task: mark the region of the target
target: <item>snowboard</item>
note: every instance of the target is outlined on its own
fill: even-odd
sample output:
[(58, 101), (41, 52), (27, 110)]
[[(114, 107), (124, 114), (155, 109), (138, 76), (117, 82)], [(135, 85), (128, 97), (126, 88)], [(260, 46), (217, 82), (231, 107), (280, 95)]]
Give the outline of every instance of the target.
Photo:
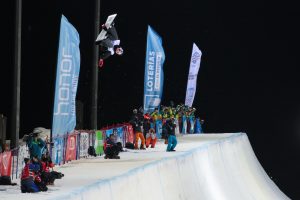
[[(108, 29), (111, 25), (117, 15), (118, 14), (113, 14), (108, 16), (106, 21), (105, 24), (106, 28)], [(102, 29), (98, 36), (97, 35), (96, 42), (98, 42), (107, 38), (107, 34), (106, 36), (107, 31), (103, 29)]]

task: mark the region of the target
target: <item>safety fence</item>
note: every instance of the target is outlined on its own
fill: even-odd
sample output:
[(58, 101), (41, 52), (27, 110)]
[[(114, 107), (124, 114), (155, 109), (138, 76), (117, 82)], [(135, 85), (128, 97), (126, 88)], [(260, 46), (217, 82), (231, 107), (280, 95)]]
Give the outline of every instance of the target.
[[(53, 143), (48, 143), (47, 146), (51, 153), (52, 161), (57, 165), (61, 165), (73, 160), (77, 160), (83, 158), (89, 157), (89, 148), (93, 147), (96, 155), (100, 156), (104, 154), (104, 150), (105, 140), (109, 135), (113, 133), (117, 135), (117, 142), (121, 142), (124, 147), (127, 142), (133, 143), (134, 137), (133, 129), (131, 125), (127, 123), (123, 123), (103, 128), (100, 130), (92, 131), (94, 130), (75, 130), (74, 132), (70, 133), (63, 137), (53, 137)], [(21, 172), (24, 165), (24, 158), (30, 157), (29, 149), (25, 143), (17, 148), (7, 151), (0, 153), (0, 176), (10, 176), (12, 180), (19, 178)]]
[[(95, 155), (100, 156), (104, 154), (105, 139), (111, 134), (117, 134), (117, 142), (120, 142), (124, 148), (127, 142), (134, 143), (134, 132), (131, 124), (127, 123), (124, 123), (106, 127), (96, 131), (90, 130), (77, 130), (62, 137), (53, 137), (52, 144), (48, 143), (47, 146), (53, 162), (57, 165), (61, 165), (70, 161), (88, 157), (89, 155), (89, 149), (95, 149)], [(24, 144), (14, 149), (0, 153), (0, 176), (11, 176), (12, 179), (16, 179), (20, 176), (24, 163), (24, 158), (29, 158), (29, 150), (26, 144)], [(175, 120), (177, 127), (176, 134), (198, 133), (202, 133), (201, 123), (197, 117), (195, 121)], [(153, 125), (156, 130), (157, 138), (161, 138), (162, 132), (162, 120), (157, 120), (155, 124)]]

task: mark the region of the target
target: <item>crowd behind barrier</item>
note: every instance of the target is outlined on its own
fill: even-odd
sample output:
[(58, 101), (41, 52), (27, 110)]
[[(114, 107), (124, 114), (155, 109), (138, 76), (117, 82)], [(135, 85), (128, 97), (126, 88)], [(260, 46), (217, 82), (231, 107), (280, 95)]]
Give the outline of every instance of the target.
[[(134, 133), (132, 125), (128, 123), (123, 123), (115, 125), (106, 127), (96, 131), (90, 130), (75, 130), (74, 132), (70, 133), (63, 137), (53, 137), (53, 143), (48, 143), (47, 146), (51, 153), (51, 157), (54, 164), (61, 165), (73, 160), (77, 160), (83, 158), (89, 157), (89, 148), (91, 147), (95, 149), (96, 156), (100, 156), (104, 154), (105, 139), (111, 134), (117, 135), (117, 142), (120, 142), (124, 148), (126, 143), (134, 143)], [(15, 148), (11, 150), (4, 150), (0, 155), (0, 176), (10, 176), (12, 180), (20, 178), (21, 171), (24, 164), (24, 158), (29, 158), (29, 150), (26, 144), (24, 143)], [(194, 129), (193, 133), (202, 133), (201, 123), (199, 118), (195, 118), (195, 122), (189, 122), (189, 129), (191, 129), (191, 123)], [(187, 124), (185, 124), (184, 120), (181, 120), (181, 125), (177, 119), (176, 122), (178, 126), (177, 134), (187, 134)], [(157, 134), (157, 138), (161, 139), (162, 120), (156, 120), (155, 129)]]

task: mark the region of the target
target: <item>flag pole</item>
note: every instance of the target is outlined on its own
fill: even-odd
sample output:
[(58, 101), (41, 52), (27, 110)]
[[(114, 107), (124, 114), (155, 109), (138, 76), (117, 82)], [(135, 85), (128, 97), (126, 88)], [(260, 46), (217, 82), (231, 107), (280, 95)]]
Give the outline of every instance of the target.
[(20, 118), (20, 90), (21, 68), (21, 33), (22, 11), (22, 0), (16, 0), (16, 4), (15, 11), (16, 9), (15, 24), (15, 34), (14, 55), (14, 64), (13, 85), (13, 104), (11, 120), (11, 141), (13, 146), (17, 148), (19, 141)]
[[(92, 74), (91, 95), (91, 117), (90, 115), (91, 122), (91, 129), (93, 130), (97, 130), (97, 122), (98, 94), (98, 63), (99, 53), (99, 49), (98, 45), (94, 45), (93, 51), (92, 68)], [(100, 26), (100, 0), (95, 0), (95, 15), (94, 34), (94, 38), (97, 38)]]

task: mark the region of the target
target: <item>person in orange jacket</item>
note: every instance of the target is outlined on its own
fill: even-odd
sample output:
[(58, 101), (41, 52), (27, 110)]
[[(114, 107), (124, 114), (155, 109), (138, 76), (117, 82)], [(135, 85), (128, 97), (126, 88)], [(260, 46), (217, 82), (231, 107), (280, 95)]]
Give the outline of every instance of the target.
[(140, 114), (142, 113), (138, 113), (137, 109), (134, 109), (133, 112), (133, 114), (131, 118), (130, 123), (132, 126), (135, 134), (135, 138), (134, 147), (135, 149), (139, 149), (138, 144), (140, 138), (141, 141), (140, 149), (145, 151), (145, 138), (143, 134), (143, 115)]

